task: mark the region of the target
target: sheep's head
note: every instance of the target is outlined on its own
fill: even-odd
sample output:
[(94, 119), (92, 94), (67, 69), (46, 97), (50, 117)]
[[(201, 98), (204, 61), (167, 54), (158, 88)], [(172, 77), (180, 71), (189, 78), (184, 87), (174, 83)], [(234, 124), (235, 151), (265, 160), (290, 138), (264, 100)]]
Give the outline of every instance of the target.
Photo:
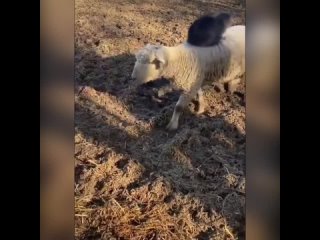
[(165, 59), (162, 47), (157, 45), (152, 45), (148, 44), (138, 52), (137, 52), (136, 56), (136, 60), (133, 71), (131, 77), (136, 80), (135, 84), (139, 85), (143, 84), (161, 77), (162, 71), (165, 63)]

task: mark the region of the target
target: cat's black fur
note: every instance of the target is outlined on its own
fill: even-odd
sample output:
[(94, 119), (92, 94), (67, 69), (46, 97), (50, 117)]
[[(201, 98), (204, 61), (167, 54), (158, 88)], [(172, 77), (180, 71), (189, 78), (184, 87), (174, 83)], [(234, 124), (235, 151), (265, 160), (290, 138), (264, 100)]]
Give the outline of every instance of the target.
[(231, 25), (231, 16), (226, 13), (221, 13), (217, 15), (213, 14), (202, 16), (194, 21), (189, 28), (188, 33), (187, 42), (193, 46), (206, 47), (217, 45), (220, 41), (224, 32), (225, 32), (226, 28)]

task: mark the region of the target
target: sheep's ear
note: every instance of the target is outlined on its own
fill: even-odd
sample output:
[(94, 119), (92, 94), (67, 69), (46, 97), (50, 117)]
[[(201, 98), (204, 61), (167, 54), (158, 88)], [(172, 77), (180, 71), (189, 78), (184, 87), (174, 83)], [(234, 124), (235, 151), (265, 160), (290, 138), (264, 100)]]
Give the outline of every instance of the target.
[(157, 50), (155, 59), (160, 62), (160, 63), (165, 64), (166, 60), (165, 62), (165, 57), (163, 52), (162, 49), (158, 49), (160, 50)]

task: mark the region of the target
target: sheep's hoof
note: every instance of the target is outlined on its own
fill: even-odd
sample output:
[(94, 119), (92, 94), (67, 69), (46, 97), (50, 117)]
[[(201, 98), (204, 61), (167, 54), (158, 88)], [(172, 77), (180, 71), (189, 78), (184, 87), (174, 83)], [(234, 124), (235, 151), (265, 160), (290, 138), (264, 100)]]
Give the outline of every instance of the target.
[(178, 126), (178, 124), (174, 122), (170, 122), (166, 127), (167, 130), (169, 131), (173, 131), (177, 130)]
[(201, 104), (200, 107), (198, 104), (198, 108), (197, 106), (195, 113), (196, 115), (200, 115), (206, 111), (205, 107)]
[(237, 88), (237, 86), (235, 86), (231, 84), (231, 85), (228, 86), (229, 90), (228, 88), (228, 92), (231, 94), (234, 94), (236, 92)]
[(204, 113), (205, 112), (205, 108), (203, 107), (198, 109), (197, 109), (195, 113), (196, 115), (200, 115)]

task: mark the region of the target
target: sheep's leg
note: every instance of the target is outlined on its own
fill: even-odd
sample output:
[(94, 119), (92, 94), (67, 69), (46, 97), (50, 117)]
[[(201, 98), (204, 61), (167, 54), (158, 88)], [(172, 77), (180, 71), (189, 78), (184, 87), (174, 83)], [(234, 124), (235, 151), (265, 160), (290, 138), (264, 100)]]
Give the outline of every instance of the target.
[(174, 109), (174, 112), (169, 123), (166, 128), (170, 131), (176, 130), (178, 128), (179, 122), (179, 118), (183, 111), (185, 110), (192, 98), (190, 95), (184, 94), (182, 95), (181, 95)]
[(219, 91), (224, 93), (225, 92), (224, 83), (219, 82), (216, 82), (212, 83), (212, 85), (213, 87), (218, 89)]
[(197, 108), (196, 114), (198, 115), (202, 114), (205, 110), (205, 103), (203, 95), (203, 90), (200, 88), (197, 93), (198, 109)]
[(228, 88), (229, 92), (233, 94), (236, 90), (238, 86), (241, 81), (241, 78), (237, 78), (233, 80), (232, 79), (229, 83), (228, 81)]

